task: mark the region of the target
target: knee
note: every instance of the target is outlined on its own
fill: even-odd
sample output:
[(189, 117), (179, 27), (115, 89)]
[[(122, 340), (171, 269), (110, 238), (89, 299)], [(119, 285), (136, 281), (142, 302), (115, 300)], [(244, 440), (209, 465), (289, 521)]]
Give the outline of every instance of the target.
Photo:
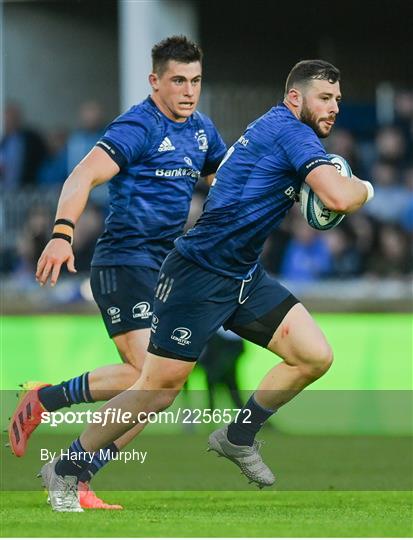
[(149, 329), (145, 329), (141, 330), (135, 330), (123, 333), (113, 337), (113, 339), (119, 354), (124, 364), (131, 366), (135, 369), (138, 378), (141, 374), (143, 365), (146, 354), (147, 346), (149, 339)]
[(133, 386), (137, 381), (139, 378), (141, 374), (140, 370), (137, 369), (132, 365), (126, 362), (125, 362), (122, 367), (124, 371), (125, 375), (126, 378), (127, 376), (127, 381), (125, 381), (126, 386), (129, 387)]
[(173, 403), (176, 397), (179, 392), (175, 390), (166, 389), (159, 391), (150, 391), (153, 395), (151, 401), (150, 411), (157, 413), (162, 411), (170, 407)]
[(124, 364), (129, 366), (131, 370), (132, 373), (133, 370), (135, 380), (140, 377), (142, 370), (142, 363), (141, 359), (130, 353), (130, 351), (128, 351), (124, 353), (121, 353), (122, 361), (123, 359)]
[(321, 344), (320, 344), (313, 350), (311, 355), (304, 360), (299, 366), (301, 372), (310, 380), (315, 381), (327, 372), (332, 364), (333, 360), (333, 352), (331, 346), (326, 342)]
[(134, 381), (140, 377), (142, 371), (142, 367), (145, 354), (145, 352), (143, 351), (136, 350), (132, 347), (125, 346), (121, 347), (118, 344), (118, 350), (122, 360), (124, 364), (128, 366), (130, 370), (134, 377)]
[(181, 390), (181, 386), (180, 382), (173, 378), (161, 373), (157, 373), (149, 377), (144, 367), (143, 373), (133, 387), (133, 389), (138, 391), (138, 393), (145, 395), (145, 400), (149, 405), (151, 411), (155, 412), (159, 412), (166, 409), (173, 404), (174, 400)]

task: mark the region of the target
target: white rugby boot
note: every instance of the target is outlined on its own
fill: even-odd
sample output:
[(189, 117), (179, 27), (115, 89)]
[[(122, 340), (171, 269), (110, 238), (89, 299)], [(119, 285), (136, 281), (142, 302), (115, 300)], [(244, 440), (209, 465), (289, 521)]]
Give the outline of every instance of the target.
[(214, 431), (209, 437), (208, 444), (208, 451), (215, 451), (219, 455), (227, 458), (235, 463), (240, 468), (242, 473), (249, 479), (249, 483), (256, 483), (261, 490), (265, 486), (270, 486), (275, 483), (275, 478), (272, 472), (263, 461), (259, 451), (262, 444), (255, 440), (253, 446), (241, 446), (232, 444), (228, 439), (227, 434), (227, 426)]
[(55, 471), (55, 466), (57, 459), (52, 462), (46, 463), (42, 468), (38, 476), (42, 478), (43, 484), (48, 491), (49, 500), (48, 501), (54, 511), (63, 512), (84, 512), (79, 503), (78, 490), (78, 481), (76, 476), (60, 476)]

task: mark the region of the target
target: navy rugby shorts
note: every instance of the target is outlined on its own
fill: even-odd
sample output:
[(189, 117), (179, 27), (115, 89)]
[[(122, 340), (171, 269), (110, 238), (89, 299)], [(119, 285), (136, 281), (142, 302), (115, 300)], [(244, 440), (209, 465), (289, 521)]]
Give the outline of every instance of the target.
[(155, 294), (150, 342), (148, 351), (159, 356), (190, 361), (196, 361), (207, 342), (215, 333), (221, 325), (254, 343), (267, 347), (276, 329), (293, 305), (299, 302), (292, 294), (275, 279), (269, 276), (259, 265), (250, 278), (243, 281), (213, 273), (183, 258), (175, 248), (166, 258), (161, 268)]
[(93, 296), (101, 312), (104, 323), (110, 337), (126, 332), (139, 329), (150, 328), (151, 324), (154, 292), (158, 276), (158, 271), (147, 267), (135, 266), (92, 266), (90, 279)]

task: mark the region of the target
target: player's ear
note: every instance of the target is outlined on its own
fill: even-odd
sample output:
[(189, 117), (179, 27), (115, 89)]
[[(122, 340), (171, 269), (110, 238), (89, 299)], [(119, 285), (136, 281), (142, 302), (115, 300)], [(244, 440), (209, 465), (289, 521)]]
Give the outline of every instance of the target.
[(154, 91), (158, 90), (159, 86), (159, 78), (157, 74), (155, 73), (151, 73), (148, 78), (150, 86), (151, 86)]
[(288, 92), (287, 96), (286, 96), (289, 103), (295, 107), (299, 107), (301, 105), (302, 101), (302, 96), (301, 92), (297, 89), (295, 88), (291, 88)]

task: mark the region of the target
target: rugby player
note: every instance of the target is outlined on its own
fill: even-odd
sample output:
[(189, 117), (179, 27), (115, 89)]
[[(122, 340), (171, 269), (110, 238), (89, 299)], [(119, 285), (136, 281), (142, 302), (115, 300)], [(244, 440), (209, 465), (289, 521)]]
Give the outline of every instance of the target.
[[(350, 181), (339, 174), (327, 157), (319, 139), (329, 135), (335, 122), (341, 98), (339, 70), (323, 60), (305, 60), (294, 66), (287, 78), (284, 101), (253, 122), (229, 150), (220, 166), (200, 218), (194, 227), (176, 240), (174, 250), (168, 255), (161, 268), (155, 297), (151, 338), (141, 377), (131, 389), (113, 398), (101, 410), (111, 407), (130, 413), (134, 419), (141, 412), (160, 411), (171, 404), (193, 368), (204, 345), (221, 325), (245, 338), (270, 350), (283, 360), (268, 372), (235, 421), (209, 435), (209, 448), (235, 462), (248, 479), (261, 487), (274, 484), (274, 475), (261, 458), (255, 436), (265, 421), (283, 405), (329, 369), (333, 359), (332, 350), (324, 335), (304, 306), (285, 288), (263, 270), (258, 261), (265, 239), (280, 223), (293, 204), (303, 182), (307, 182), (329, 209), (343, 213), (355, 212), (374, 195), (372, 184), (354, 177)], [(70, 447), (73, 459), (64, 459), (42, 468), (54, 509), (78, 509), (73, 487), (88, 465), (82, 452), (102, 449), (127, 430), (128, 424), (90, 425)]]
[[(42, 287), (50, 280), (51, 287), (56, 284), (62, 265), (66, 264), (69, 272), (76, 272), (72, 244), (75, 225), (85, 207), (92, 188), (109, 180), (110, 209), (102, 236), (98, 240), (91, 265), (91, 285), (94, 298), (99, 308), (108, 333), (119, 351), (123, 364), (106, 365), (57, 385), (36, 385), (26, 393), (11, 420), (9, 434), (11, 449), (16, 456), (24, 455), (28, 439), (39, 423), (42, 410), (52, 411), (75, 404), (109, 399), (132, 385), (139, 378), (149, 340), (154, 292), (160, 266), (177, 236), (182, 233), (188, 215), (193, 189), (200, 176), (206, 177), (209, 184), (226, 151), (225, 145), (211, 120), (196, 110), (201, 91), (202, 53), (198, 46), (183, 36), (174, 36), (157, 43), (152, 50), (153, 71), (148, 78), (153, 91), (147, 99), (131, 108), (112, 122), (96, 145), (73, 171), (64, 184), (58, 204), (54, 231), (38, 262), (36, 278)], [(82, 506), (112, 508), (99, 500), (85, 482), (105, 464), (105, 460), (96, 459), (88, 473), (81, 478), (80, 498)], [(139, 426), (108, 447), (111, 456), (128, 443), (143, 426)]]

